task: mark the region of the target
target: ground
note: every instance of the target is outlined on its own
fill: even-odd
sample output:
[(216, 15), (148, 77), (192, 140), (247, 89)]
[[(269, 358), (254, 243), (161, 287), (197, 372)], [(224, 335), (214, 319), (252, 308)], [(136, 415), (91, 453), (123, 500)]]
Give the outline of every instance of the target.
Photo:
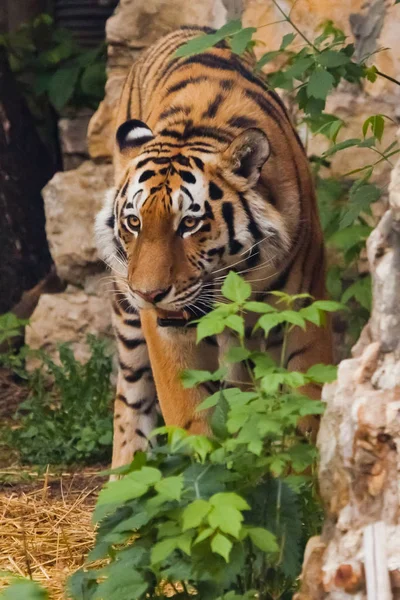
[[(106, 478), (97, 474), (108, 465), (99, 465), (89, 468), (48, 469), (43, 471), (31, 467), (27, 468), (18, 464), (16, 458), (4, 447), (0, 448), (0, 571), (7, 571), (29, 577), (42, 584), (49, 592), (51, 600), (64, 600), (63, 590), (64, 584), (68, 576), (81, 566), (94, 541), (94, 529), (90, 519), (98, 492)], [(0, 370), (0, 419), (8, 421), (18, 405), (26, 396), (24, 389), (4, 372)], [(0, 591), (6, 583), (0, 579)]]

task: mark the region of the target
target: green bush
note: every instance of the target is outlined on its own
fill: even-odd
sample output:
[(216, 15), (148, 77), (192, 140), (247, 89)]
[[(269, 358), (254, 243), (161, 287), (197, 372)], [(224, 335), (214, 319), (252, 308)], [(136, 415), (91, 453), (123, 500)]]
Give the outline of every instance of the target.
[[(266, 338), (272, 328), (281, 322), (285, 332), (284, 348), (292, 330), (297, 327), (306, 328), (308, 323), (322, 325), (325, 311), (338, 310), (338, 303), (326, 301), (311, 302), (309, 295), (288, 296), (282, 293), (273, 293), (275, 305), (249, 301), (252, 289), (238, 274), (230, 272), (221, 290), (228, 303), (219, 305), (199, 322), (197, 332), (198, 339), (229, 329), (239, 341), (224, 357), (226, 366), (213, 373), (202, 371), (186, 371), (182, 376), (183, 385), (188, 388), (209, 381), (216, 382), (218, 390), (199, 406), (198, 411), (213, 408), (211, 423), (213, 436), (191, 435), (179, 428), (163, 427), (155, 432), (168, 438), (160, 445), (155, 446), (147, 453), (137, 453), (131, 465), (117, 470), (124, 477), (107, 485), (100, 493), (94, 516), (99, 523), (96, 545), (89, 557), (89, 562), (107, 558), (109, 563), (100, 569), (90, 568), (79, 571), (70, 581), (69, 591), (74, 600), (125, 600), (168, 597), (172, 589), (178, 598), (189, 598), (194, 593), (203, 600), (246, 598), (289, 598), (299, 573), (303, 548), (307, 538), (318, 529), (320, 510), (316, 498), (311, 470), (316, 458), (316, 448), (297, 432), (296, 426), (300, 417), (322, 413), (324, 404), (306, 397), (297, 389), (310, 382), (321, 383), (335, 379), (336, 368), (325, 365), (315, 365), (305, 373), (289, 372), (285, 367), (285, 350), (278, 365), (267, 353), (252, 352), (246, 348), (244, 338), (244, 312), (260, 313), (255, 330), (263, 329)], [(229, 365), (242, 361), (248, 370), (251, 382), (245, 392), (229, 381)]]
[[(112, 415), (111, 410), (112, 390), (110, 379), (112, 366), (110, 357), (107, 353), (105, 343), (89, 335), (88, 342), (92, 354), (86, 363), (81, 364), (76, 360), (72, 351), (67, 345), (61, 345), (59, 349), (60, 366), (43, 353), (35, 353), (42, 362), (42, 366), (31, 374), (24, 373), (30, 390), (28, 399), (21, 404), (14, 418), (16, 424), (15, 428), (7, 428), (3, 436), (6, 443), (17, 450), (23, 463), (42, 465), (50, 464), (89, 463), (110, 460), (112, 441)], [(7, 359), (11, 367), (22, 355), (17, 355), (13, 360)], [(24, 349), (22, 357), (29, 353), (29, 349)], [(18, 363), (20, 373), (22, 364)]]

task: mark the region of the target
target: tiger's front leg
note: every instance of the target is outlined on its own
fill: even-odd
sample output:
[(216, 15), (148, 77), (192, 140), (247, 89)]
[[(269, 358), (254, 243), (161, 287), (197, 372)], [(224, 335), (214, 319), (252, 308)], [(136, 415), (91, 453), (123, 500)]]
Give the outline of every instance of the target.
[(214, 370), (218, 368), (218, 348), (215, 343), (206, 341), (196, 344), (196, 330), (192, 328), (179, 329), (172, 327), (160, 327), (157, 323), (157, 316), (154, 310), (146, 310), (141, 313), (142, 326), (147, 343), (159, 401), (161, 409), (166, 425), (172, 425), (180, 427), (194, 434), (208, 434), (210, 431), (207, 411), (196, 411), (197, 406), (207, 396), (214, 391), (208, 384), (189, 389), (183, 388), (180, 378), (182, 371), (186, 369)]
[(116, 397), (114, 407), (114, 430), (112, 468), (116, 468), (130, 463), (136, 451), (147, 449), (149, 435), (156, 425), (157, 413), (157, 400), (155, 387), (149, 360), (148, 350), (143, 334), (139, 314), (125, 302), (113, 302), (113, 323), (117, 341), (119, 366)]

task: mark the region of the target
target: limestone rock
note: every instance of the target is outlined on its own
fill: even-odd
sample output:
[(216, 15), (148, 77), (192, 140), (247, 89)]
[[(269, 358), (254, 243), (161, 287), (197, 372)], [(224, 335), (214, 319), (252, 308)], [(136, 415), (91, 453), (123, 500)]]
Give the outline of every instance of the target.
[[(337, 382), (324, 386), (323, 399), (327, 405), (318, 436), (320, 455), (319, 479), (321, 495), (325, 504), (326, 518), (317, 554), (315, 550), (315, 540), (310, 540), (303, 567), (302, 584), (296, 600), (365, 600), (371, 597), (388, 600), (399, 597), (400, 541), (400, 499), (398, 482), (400, 477), (400, 361), (400, 306), (398, 301), (400, 289), (400, 219), (398, 208), (398, 185), (399, 161), (393, 173), (389, 202), (391, 209), (387, 211), (368, 240), (367, 249), (373, 284), (373, 309), (370, 321), (353, 353), (354, 358), (342, 361), (339, 367)], [(379, 596), (372, 591), (379, 581)], [(310, 584), (315, 581), (320, 582), (317, 587)]]
[(221, 0), (203, 0), (199, 2), (189, 2), (185, 0), (121, 0), (113, 16), (107, 21), (106, 30), (106, 36), (108, 44), (108, 78), (106, 88), (106, 96), (90, 123), (88, 134), (89, 151), (92, 158), (111, 160), (114, 140), (113, 121), (116, 106), (126, 74), (140, 51), (148, 46), (167, 33), (183, 25), (193, 24), (218, 28), (223, 25), (226, 19), (226, 10)]
[(46, 218), (46, 231), (50, 249), (60, 277), (70, 283), (77, 285), (82, 285), (88, 275), (101, 271), (105, 268), (99, 260), (93, 233), (93, 228), (95, 216), (102, 206), (105, 193), (113, 184), (113, 170), (111, 165), (97, 165), (90, 161), (86, 161), (76, 170), (57, 173), (43, 190)]
[[(84, 291), (70, 285), (64, 293), (56, 294), (43, 294), (31, 319), (30, 324), (26, 329), (26, 343), (33, 349), (42, 349), (53, 359), (57, 357), (57, 344), (65, 342), (70, 342), (76, 358), (82, 362), (88, 359), (90, 354), (86, 341), (87, 335), (91, 334), (112, 339), (111, 313), (108, 296), (99, 285), (97, 295), (89, 294)], [(37, 365), (31, 361), (30, 367)]]
[(88, 109), (82, 109), (72, 114), (66, 114), (61, 117), (58, 122), (59, 137), (63, 161), (63, 167), (64, 171), (77, 168), (82, 163), (89, 158), (87, 142), (87, 132), (89, 121), (94, 112)]

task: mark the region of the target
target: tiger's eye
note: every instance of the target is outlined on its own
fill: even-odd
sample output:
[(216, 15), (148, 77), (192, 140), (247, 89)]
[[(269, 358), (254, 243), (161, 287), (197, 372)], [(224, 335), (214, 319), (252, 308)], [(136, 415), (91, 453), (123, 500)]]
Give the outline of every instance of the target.
[(129, 216), (128, 216), (126, 220), (129, 227), (133, 230), (138, 230), (140, 226), (140, 221), (138, 217), (133, 215)]
[(188, 216), (183, 219), (182, 223), (187, 230), (193, 229), (196, 225), (197, 225), (198, 221), (196, 218)]

